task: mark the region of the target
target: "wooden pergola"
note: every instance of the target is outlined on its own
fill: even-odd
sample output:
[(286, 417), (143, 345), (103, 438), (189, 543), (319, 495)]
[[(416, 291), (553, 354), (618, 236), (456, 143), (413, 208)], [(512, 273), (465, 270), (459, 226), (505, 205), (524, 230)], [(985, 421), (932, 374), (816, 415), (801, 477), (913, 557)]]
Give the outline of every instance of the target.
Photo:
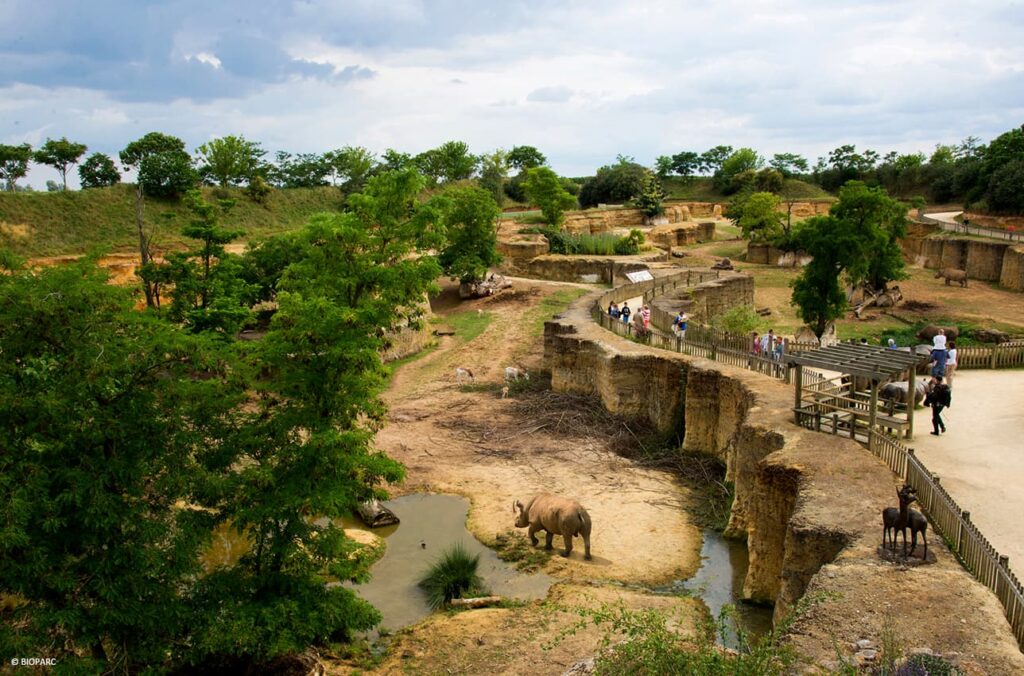
[[(878, 428), (905, 429), (907, 438), (913, 438), (915, 379), (917, 367), (931, 358), (927, 355), (860, 344), (838, 344), (827, 347), (785, 355), (787, 369), (796, 371), (788, 374), (795, 385), (795, 411), (797, 423), (801, 424), (801, 415), (809, 412), (804, 409), (804, 392), (813, 392), (812, 388), (805, 388), (803, 370), (805, 366), (838, 373), (869, 382), (867, 402), (857, 398), (853, 387), (845, 396), (842, 391), (829, 393), (813, 402), (819, 409), (814, 411), (820, 427), (822, 400), (829, 399), (826, 405), (832, 409), (833, 433), (837, 433), (841, 414), (849, 421), (851, 438), (855, 436), (856, 419), (866, 417), (869, 431)], [(906, 380), (908, 384), (908, 398), (905, 421), (878, 415), (878, 393), (880, 384), (896, 380)]]

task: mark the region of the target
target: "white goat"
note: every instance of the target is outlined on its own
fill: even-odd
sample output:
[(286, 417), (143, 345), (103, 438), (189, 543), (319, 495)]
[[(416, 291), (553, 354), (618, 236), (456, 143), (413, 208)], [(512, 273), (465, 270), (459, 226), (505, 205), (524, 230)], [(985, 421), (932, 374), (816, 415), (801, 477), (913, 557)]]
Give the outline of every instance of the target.
[(505, 368), (505, 383), (517, 381), (521, 378), (525, 380), (529, 380), (529, 374), (524, 368), (510, 366)]
[(457, 383), (463, 382), (468, 379), (471, 383), (475, 380), (474, 376), (471, 370), (467, 368), (461, 367), (457, 367), (455, 370), (455, 379)]

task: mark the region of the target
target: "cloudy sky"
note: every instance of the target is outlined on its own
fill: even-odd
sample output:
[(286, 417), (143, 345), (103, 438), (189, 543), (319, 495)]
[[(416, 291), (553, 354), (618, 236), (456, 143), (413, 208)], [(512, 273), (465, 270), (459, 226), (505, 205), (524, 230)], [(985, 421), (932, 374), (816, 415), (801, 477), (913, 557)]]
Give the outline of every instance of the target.
[[(987, 140), (1024, 122), (1024, 1), (919, 0), (666, 1), (453, 0), (89, 0), (0, 0), (0, 143), (39, 142), (64, 135), (110, 155), (146, 132), (157, 130), (183, 137), (191, 150), (210, 138), (240, 133), (271, 151), (313, 152), (349, 145), (418, 152), (452, 139), (466, 140), (475, 153), (527, 143), (541, 149), (559, 173), (585, 176), (622, 153), (650, 165), (656, 156), (724, 144), (753, 147), (763, 153), (800, 152), (812, 160), (844, 142), (879, 150), (922, 151), (972, 135)], [(53, 172), (35, 167), (28, 180), (39, 187)]]

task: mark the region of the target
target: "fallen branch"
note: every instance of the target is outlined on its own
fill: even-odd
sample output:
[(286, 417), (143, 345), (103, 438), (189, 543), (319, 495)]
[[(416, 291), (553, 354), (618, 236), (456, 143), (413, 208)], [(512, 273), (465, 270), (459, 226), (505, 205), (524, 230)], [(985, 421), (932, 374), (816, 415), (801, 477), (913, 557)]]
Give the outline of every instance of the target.
[(500, 596), (488, 596), (462, 599), (453, 599), (449, 605), (453, 608), (478, 608), (491, 606), (499, 604), (505, 600)]

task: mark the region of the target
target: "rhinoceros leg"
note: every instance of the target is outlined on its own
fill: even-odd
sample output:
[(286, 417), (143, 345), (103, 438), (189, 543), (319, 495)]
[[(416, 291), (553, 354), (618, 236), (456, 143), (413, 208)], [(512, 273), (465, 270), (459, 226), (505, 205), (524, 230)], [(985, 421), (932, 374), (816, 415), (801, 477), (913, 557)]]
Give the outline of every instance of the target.
[(565, 550), (560, 554), (564, 557), (569, 557), (573, 548), (573, 537), (571, 534), (565, 533), (563, 537), (565, 545)]
[(554, 534), (549, 532), (546, 535), (546, 544), (545, 549), (549, 550), (553, 548), (553, 540)]

